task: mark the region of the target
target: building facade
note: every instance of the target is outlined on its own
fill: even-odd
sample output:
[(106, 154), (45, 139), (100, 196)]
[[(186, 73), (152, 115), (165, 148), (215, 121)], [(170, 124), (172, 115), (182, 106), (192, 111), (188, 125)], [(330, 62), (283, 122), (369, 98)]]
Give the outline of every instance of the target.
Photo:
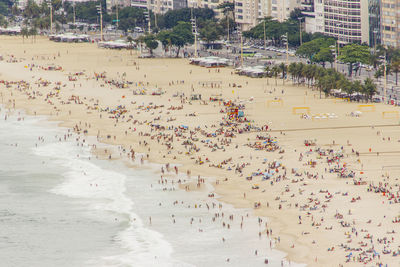
[(305, 17), (305, 30), (312, 33), (319, 32), (323, 33), (328, 36), (331, 36), (337, 39), (340, 44), (355, 43), (366, 43), (370, 44), (370, 10), (373, 10), (369, 4), (370, 1), (366, 0), (302, 0), (302, 7)]
[(264, 17), (262, 11), (260, 11), (261, 3), (260, 5), (259, 0), (235, 0), (235, 20), (236, 22), (239, 26), (242, 31), (247, 30), (257, 25), (260, 20)]
[(296, 8), (300, 8), (301, 6), (301, 0), (270, 0), (271, 2), (271, 17), (275, 18), (279, 21), (282, 22), (289, 18), (291, 12)]
[(370, 40), (369, 41), (370, 45), (376, 47), (377, 44), (381, 44), (381, 39), (382, 41), (381, 34), (381, 0), (369, 0), (369, 8), (368, 6), (369, 12), (369, 36)]
[(383, 45), (396, 47), (400, 47), (400, 39), (399, 41), (400, 33), (399, 23), (400, 17), (399, 11), (400, 5), (400, 0), (381, 0), (381, 14), (380, 12), (381, 20), (381, 42)]
[(296, 8), (301, 8), (301, 0), (235, 0), (235, 20), (239, 25), (242, 30), (247, 30), (252, 27), (256, 26), (263, 18), (267, 17), (271, 17), (276, 19), (281, 22), (284, 21), (290, 17), (290, 13)]

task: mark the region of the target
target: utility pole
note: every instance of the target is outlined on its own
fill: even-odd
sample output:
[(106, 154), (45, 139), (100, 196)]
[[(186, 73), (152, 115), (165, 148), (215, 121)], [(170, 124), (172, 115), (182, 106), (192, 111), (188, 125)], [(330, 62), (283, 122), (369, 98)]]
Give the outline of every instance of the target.
[(229, 43), (229, 42), (230, 37), (229, 39), (230, 35), (229, 37), (230, 32), (230, 28), (228, 27), (230, 27), (229, 23), (230, 25), (229, 21), (229, 17), (227, 15), (227, 43)]
[(266, 50), (266, 26), (265, 17), (263, 21), (263, 26), (264, 40), (264, 50)]
[(150, 10), (148, 7), (148, 10), (144, 12), (145, 18), (147, 20), (148, 24), (148, 32), (149, 34), (151, 33), (151, 29), (150, 14)]
[(286, 34), (281, 36), (282, 40), (286, 43), (286, 65), (288, 66), (289, 57), (288, 50), (289, 46), (288, 45), (288, 34), (286, 31)]
[(119, 10), (119, 0), (117, 0), (116, 11), (116, 27), (118, 30), (119, 24), (118, 12)]
[(73, 2), (73, 22), (75, 27), (76, 21), (76, 15), (75, 8), (76, 4), (75, 0)]
[(241, 67), (243, 67), (243, 36), (241, 31), (242, 30), (238, 31), (238, 33), (240, 36), (241, 52)]
[(103, 22), (102, 17), (103, 19), (102, 14), (102, 7), (101, 2), (100, 4), (96, 6), (99, 14), (100, 14), (100, 32), (101, 36), (100, 37), (102, 42), (103, 40)]
[(337, 67), (336, 71), (339, 72), (339, 69), (338, 58), (340, 55), (340, 45), (338, 41), (337, 42), (337, 57), (336, 61), (337, 59), (336, 64), (336, 69)]
[(195, 54), (196, 59), (197, 57), (197, 36), (198, 34), (197, 29), (196, 18), (192, 18), (190, 19), (192, 27), (192, 33), (194, 34), (194, 38)]
[(52, 4), (51, 0), (47, 1), (47, 3), (48, 7), (49, 5), (50, 11), (50, 32), (52, 35), (53, 31), (53, 23), (52, 8)]
[(387, 65), (386, 52), (385, 50), (384, 57), (384, 101), (382, 102), (386, 103), (387, 86)]
[(335, 66), (334, 68), (336, 71), (337, 67), (337, 59), (336, 48), (336, 44), (334, 45), (329, 46), (331, 53), (333, 53), (334, 57), (334, 65), (335, 63), (334, 67)]
[(300, 45), (302, 45), (302, 24), (301, 19), (302, 21), (303, 17), (299, 17), (301, 18), (298, 18), (299, 22), (299, 26), (300, 38)]

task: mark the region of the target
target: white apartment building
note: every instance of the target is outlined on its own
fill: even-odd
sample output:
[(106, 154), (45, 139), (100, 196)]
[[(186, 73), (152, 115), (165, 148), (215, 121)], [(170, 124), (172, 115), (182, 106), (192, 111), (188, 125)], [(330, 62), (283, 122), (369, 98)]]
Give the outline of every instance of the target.
[(291, 12), (296, 8), (301, 8), (301, 0), (235, 0), (235, 8), (236, 22), (240, 25), (242, 30), (247, 30), (252, 27), (256, 26), (263, 18), (268, 17), (272, 17), (282, 22), (289, 18)]
[(271, 16), (281, 22), (282, 22), (289, 18), (290, 13), (296, 8), (300, 8), (301, 6), (301, 0), (270, 0), (271, 12)]
[(247, 30), (255, 26), (259, 21), (259, 20), (263, 18), (262, 11), (260, 17), (260, 13), (259, 9), (261, 5), (259, 5), (259, 0), (235, 0), (235, 20), (240, 26), (241, 30)]
[(381, 43), (387, 46), (400, 47), (400, 15), (399, 11), (400, 5), (400, 0), (381, 0), (381, 15), (380, 13), (381, 19)]
[(369, 43), (370, 40), (369, 35), (370, 34), (369, 21), (368, 0), (303, 0), (302, 3), (303, 13), (306, 17), (305, 22), (305, 30), (312, 33), (319, 32), (337, 38), (339, 43), (344, 44), (356, 42), (361, 43)]
[(130, 2), (130, 6), (133, 7), (145, 9), (149, 8), (148, 7), (148, 1), (146, 0), (131, 0)]

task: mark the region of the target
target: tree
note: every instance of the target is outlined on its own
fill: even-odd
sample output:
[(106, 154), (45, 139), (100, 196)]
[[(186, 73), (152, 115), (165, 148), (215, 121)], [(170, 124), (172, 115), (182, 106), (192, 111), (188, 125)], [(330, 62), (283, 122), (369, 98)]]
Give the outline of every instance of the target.
[(144, 27), (146, 23), (145, 17), (143, 9), (132, 7), (125, 7), (119, 11), (119, 21), (120, 19), (119, 25), (119, 29), (120, 29), (126, 32), (129, 30), (133, 30), (136, 27)]
[(295, 79), (296, 75), (295, 77), (296, 72), (297, 64), (296, 62), (292, 62), (291, 64), (290, 62), (288, 69), (288, 73), (290, 74), (292, 78), (292, 82), (295, 83)]
[(33, 27), (34, 28), (30, 28), (29, 31), (29, 35), (32, 36), (32, 44), (35, 39), (36, 42), (37, 29)]
[(41, 12), (39, 7), (33, 0), (29, 0), (23, 12), (23, 16), (26, 18), (34, 18), (39, 17), (39, 16)]
[[(318, 38), (313, 40), (309, 42), (304, 43), (297, 49), (296, 54), (307, 58), (311, 61), (316, 54), (320, 52), (321, 49), (325, 48), (330, 49), (330, 45), (335, 45), (335, 40), (332, 38), (328, 38), (322, 37), (324, 38)], [(326, 54), (326, 51), (322, 52)]]
[(25, 36), (27, 39), (29, 36), (29, 31), (27, 27), (23, 27), (21, 30), (21, 33), (20, 33), (22, 37), (23, 41), (24, 44), (24, 40)]
[(8, 15), (8, 7), (6, 3), (4, 2), (0, 2), (0, 15), (4, 15), (4, 16)]
[(156, 36), (152, 34), (148, 34), (144, 36), (143, 37), (143, 41), (146, 45), (149, 50), (151, 56), (153, 56), (153, 50), (157, 48), (158, 47), (158, 43), (156, 39)]
[(371, 53), (369, 59), (369, 64), (376, 70), (378, 65), (380, 61), (379, 54), (377, 53)]
[(189, 22), (192, 17), (197, 19), (198, 25), (207, 20), (214, 19), (215, 14), (213, 10), (208, 8), (193, 8), (195, 9), (187, 8), (169, 10), (163, 15), (158, 16), (157, 22), (158, 26), (162, 29), (170, 29), (178, 25), (182, 21)]
[(325, 68), (325, 63), (327, 62), (331, 63), (331, 68), (334, 61), (334, 56), (332, 52), (329, 47), (324, 47), (320, 49), (319, 52), (312, 57), (312, 61), (317, 63), (321, 63), (324, 68)]
[(279, 74), (281, 71), (281, 69), (276, 65), (274, 65), (271, 69), (272, 74), (275, 78), (275, 85), (277, 85), (277, 78)]
[(127, 39), (127, 41), (129, 44), (130, 55), (132, 55), (133, 43), (134, 41), (132, 37), (130, 36), (128, 36)]
[(366, 78), (362, 87), (362, 91), (364, 95), (366, 95), (368, 100), (371, 100), (373, 95), (376, 94), (377, 90), (376, 91), (376, 86), (372, 79), (368, 78)]
[(225, 2), (218, 5), (217, 8), (218, 9), (222, 10), (222, 13), (225, 15), (223, 19), (220, 20), (220, 25), (221, 25), (223, 29), (225, 29), (224, 25), (227, 25), (226, 31), (229, 36), (231, 29), (234, 29), (235, 27), (236, 26), (233, 18), (235, 18), (235, 10), (234, 3), (226, 2)]
[(292, 10), (289, 16), (290, 19), (294, 21), (297, 21), (299, 17), (300, 18), (304, 17), (304, 16), (301, 9), (300, 8), (296, 8)]
[(356, 63), (360, 63), (367, 64), (369, 60), (370, 56), (370, 54), (369, 47), (363, 45), (355, 44), (350, 44), (345, 46), (340, 50), (340, 54), (338, 58), (338, 59), (343, 62), (349, 64), (349, 75), (351, 78), (353, 71), (353, 65)]
[(283, 80), (286, 76), (286, 73), (287, 67), (284, 63), (282, 63), (278, 65), (279, 69), (279, 70), (282, 75), (281, 77)]
[(8, 22), (6, 18), (2, 15), (0, 13), (0, 26), (7, 27), (8, 26)]
[(161, 42), (164, 52), (165, 52), (168, 46), (171, 46), (171, 32), (165, 30), (160, 32), (157, 35), (157, 39)]
[(210, 20), (208, 21), (207, 21), (205, 26), (200, 30), (200, 36), (203, 40), (207, 42), (207, 44), (212, 43), (217, 40), (218, 40), (221, 35), (222, 35), (223, 31), (222, 27), (214, 21)]
[(181, 21), (177, 24), (179, 25), (174, 26), (170, 35), (171, 40), (171, 44), (177, 47), (177, 51), (176, 56), (177, 58), (179, 55), (180, 49), (184, 46), (188, 44), (192, 44), (194, 41), (194, 37), (192, 31), (191, 24), (187, 22), (183, 22)]
[(395, 59), (397, 60), (392, 61), (391, 66), (391, 68), (390, 68), (393, 73), (395, 73), (395, 75), (396, 87), (398, 84), (398, 74), (400, 71), (400, 59)]

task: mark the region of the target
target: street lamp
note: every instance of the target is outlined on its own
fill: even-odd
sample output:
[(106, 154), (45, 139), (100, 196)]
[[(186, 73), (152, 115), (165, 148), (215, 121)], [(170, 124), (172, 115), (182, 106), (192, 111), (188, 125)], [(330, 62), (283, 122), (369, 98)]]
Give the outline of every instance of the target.
[(338, 70), (337, 55), (338, 57), (336, 50), (336, 45), (330, 45), (332, 46), (328, 46), (330, 47), (330, 51), (334, 54), (335, 58), (335, 70), (338, 71)]
[(242, 33), (240, 29), (238, 29), (237, 32), (240, 37), (241, 51), (241, 67), (243, 67), (243, 37)]
[(303, 22), (301, 22), (304, 17), (300, 17), (298, 18), (299, 22), (299, 26), (300, 38), (300, 45), (302, 45), (302, 24), (301, 23)]
[(340, 37), (339, 32), (340, 34), (339, 30), (341, 30), (338, 28), (344, 25), (340, 23), (335, 23), (335, 24), (337, 31), (337, 36), (339, 42), (340, 40), (340, 38), (339, 35)]
[(51, 0), (46, 1), (47, 4), (50, 9), (50, 33), (53, 33), (53, 25), (52, 10), (52, 4)]
[(100, 37), (102, 42), (103, 40), (103, 28), (102, 13), (102, 6), (100, 1), (100, 4), (96, 6), (97, 10), (100, 15), (100, 29), (101, 35)]
[(286, 43), (286, 64), (288, 67), (288, 56), (289, 58), (288, 49), (288, 34), (286, 31), (286, 34), (281, 36), (282, 41), (285, 45)]
[(387, 88), (387, 64), (386, 53), (386, 49), (383, 56), (380, 56), (381, 61), (383, 61), (384, 65), (384, 93), (383, 100), (384, 104), (386, 100)]
[(197, 29), (196, 18), (191, 18), (193, 19), (190, 19), (192, 27), (192, 31), (194, 35), (195, 40), (193, 41), (195, 41), (194, 46), (195, 44), (195, 56), (197, 59), (197, 36), (198, 34)]
[(146, 9), (148, 10), (144, 12), (145, 19), (148, 23), (148, 32), (149, 34), (151, 33), (151, 29), (150, 14), (150, 9)]
[(376, 36), (378, 32), (377, 29), (375, 29), (373, 30), (374, 36), (374, 54), (376, 54)]

